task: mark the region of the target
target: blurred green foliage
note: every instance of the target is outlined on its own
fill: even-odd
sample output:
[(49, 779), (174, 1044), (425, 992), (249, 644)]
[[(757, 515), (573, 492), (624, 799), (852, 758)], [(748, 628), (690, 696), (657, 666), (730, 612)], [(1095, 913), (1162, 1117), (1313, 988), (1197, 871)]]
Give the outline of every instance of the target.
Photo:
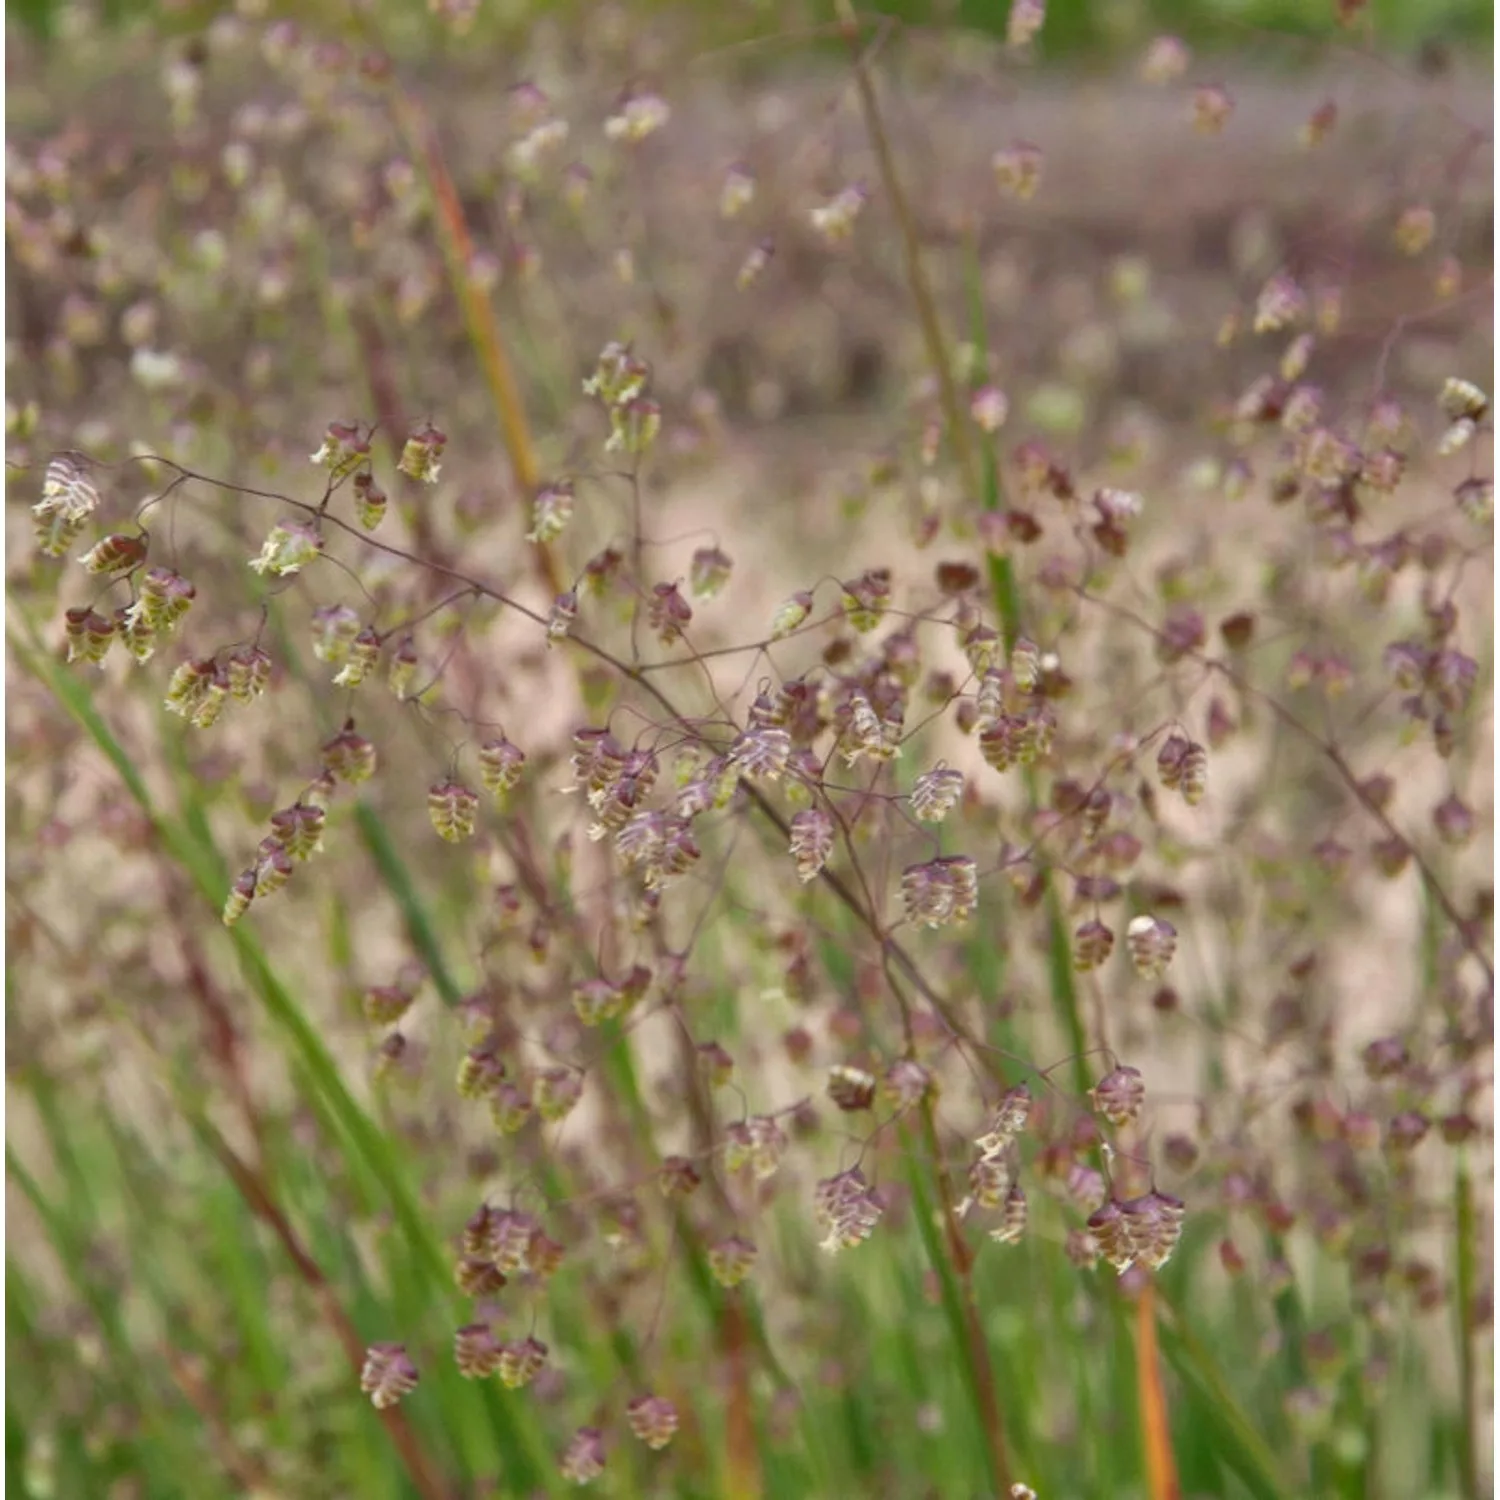
[[(1340, 33), (1336, 0), (1108, 0), (1051, 0), (1038, 51), (1046, 62), (1107, 59), (1162, 31), (1176, 33), (1199, 49), (1221, 50), (1250, 47), (1267, 37), (1330, 37)], [(1493, 48), (1493, 5), (1487, 0), (1368, 0), (1366, 14), (1376, 39), (1388, 48), (1405, 52), (1438, 45), (1486, 56)], [(834, 17), (831, 0), (722, 7), (714, 0), (633, 0), (658, 16), (678, 12), (686, 26), (703, 25), (717, 37), (764, 34), (768, 29), (796, 30)], [(952, 25), (1003, 36), (1010, 0), (865, 0), (860, 9), (921, 25)], [(220, 0), (165, 6), (158, 0), (98, 0), (100, 10), (111, 24), (151, 18), (170, 31), (195, 29), (232, 7)], [(65, 0), (9, 0), (7, 17), (43, 39), (54, 35)], [(497, 7), (503, 29), (571, 6), (573, 0), (519, 0)], [(312, 21), (324, 7), (301, 0), (286, 3), (269, 5), (270, 12)], [(385, 0), (386, 6), (406, 20), (416, 0)]]

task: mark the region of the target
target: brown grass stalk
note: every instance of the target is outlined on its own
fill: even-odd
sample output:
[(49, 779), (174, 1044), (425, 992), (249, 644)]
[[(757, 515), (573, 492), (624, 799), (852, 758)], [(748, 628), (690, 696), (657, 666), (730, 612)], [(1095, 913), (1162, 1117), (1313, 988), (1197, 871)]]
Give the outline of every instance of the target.
[[(448, 170), (435, 129), (418, 102), (397, 84), (391, 92), (396, 123), (423, 172), (436, 209), (451, 286), (462, 312), (469, 338), (486, 380), (517, 485), (528, 502), (538, 487), (540, 472), (523, 400), (491, 300), (469, 275), (474, 245), (458, 192)], [(549, 547), (539, 544), (532, 547), (540, 577), (553, 597), (563, 591), (563, 584)]]
[[(201, 1122), (208, 1144), (252, 1212), (271, 1229), (305, 1285), (313, 1292), (324, 1320), (340, 1344), (357, 1380), (364, 1364), (365, 1347), (324, 1272), (302, 1242), (263, 1178), (241, 1159), (206, 1120)], [(422, 1500), (450, 1500), (449, 1490), (404, 1413), (390, 1407), (376, 1411)]]
[(1140, 1422), (1150, 1500), (1180, 1500), (1181, 1492), (1172, 1447), (1157, 1335), (1154, 1281), (1148, 1281), (1136, 1303), (1136, 1328), (1135, 1353)]

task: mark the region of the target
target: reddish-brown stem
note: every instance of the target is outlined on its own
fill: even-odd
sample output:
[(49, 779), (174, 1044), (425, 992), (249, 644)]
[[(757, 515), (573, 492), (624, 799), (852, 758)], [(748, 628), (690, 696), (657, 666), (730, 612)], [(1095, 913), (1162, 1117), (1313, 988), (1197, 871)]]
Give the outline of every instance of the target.
[(208, 1429), (211, 1445), (220, 1465), (243, 1494), (270, 1494), (275, 1488), (274, 1478), (255, 1457), (240, 1446), (228, 1420), (216, 1400), (211, 1382), (201, 1378), (191, 1360), (170, 1345), (162, 1347), (163, 1358), (183, 1395)]
[[(209, 1145), (253, 1213), (270, 1228), (303, 1281), (316, 1298), (324, 1320), (336, 1338), (357, 1378), (364, 1364), (365, 1346), (319, 1265), (301, 1241), (262, 1177), (242, 1160), (207, 1122), (203, 1122)], [(377, 1411), (418, 1493), (426, 1500), (449, 1500), (447, 1488), (403, 1412), (389, 1406)]]

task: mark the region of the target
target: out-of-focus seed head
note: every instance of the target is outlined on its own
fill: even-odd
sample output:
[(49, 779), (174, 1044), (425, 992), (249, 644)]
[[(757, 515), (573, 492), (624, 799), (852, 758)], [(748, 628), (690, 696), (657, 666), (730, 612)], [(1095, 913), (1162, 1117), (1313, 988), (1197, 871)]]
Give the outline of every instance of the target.
[(1234, 110), (1234, 100), (1226, 87), (1214, 84), (1197, 86), (1193, 92), (1191, 106), (1191, 119), (1194, 127), (1200, 134), (1215, 135), (1220, 134)]
[(511, 1389), (521, 1388), (531, 1383), (547, 1363), (548, 1345), (529, 1335), (524, 1339), (506, 1342), (499, 1349), (497, 1371), (501, 1383)]
[(569, 1482), (579, 1485), (590, 1483), (604, 1471), (606, 1457), (603, 1435), (598, 1428), (586, 1426), (578, 1429), (571, 1438), (560, 1460), (560, 1472)]
[(472, 1100), (488, 1097), (507, 1076), (507, 1068), (493, 1039), (487, 1039), (466, 1053), (459, 1065), (456, 1080), (456, 1090), (461, 1098)]
[(396, 467), (400, 472), (421, 483), (434, 484), (438, 481), (441, 469), (440, 461), (447, 441), (447, 435), (430, 422), (424, 422), (410, 431)]
[(1086, 1214), (1094, 1212), (1108, 1197), (1108, 1188), (1101, 1173), (1083, 1162), (1074, 1160), (1068, 1166), (1063, 1179), (1062, 1190), (1064, 1199), (1079, 1211)]
[(963, 795), (964, 781), (962, 773), (947, 766), (946, 762), (939, 762), (935, 767), (919, 776), (913, 786), (911, 802), (913, 812), (921, 821), (940, 824)]
[(984, 384), (970, 396), (970, 414), (976, 425), (987, 434), (994, 434), (1005, 422), (1009, 413), (1009, 400), (1003, 391), (993, 384)]
[(1171, 793), (1182, 788), (1182, 767), (1194, 742), (1182, 735), (1169, 735), (1157, 755), (1157, 774), (1162, 783)]
[(887, 1069), (880, 1082), (880, 1095), (893, 1111), (901, 1112), (914, 1107), (935, 1093), (936, 1081), (929, 1069), (911, 1058), (895, 1060)]
[(385, 984), (366, 987), (361, 998), (361, 1004), (364, 1015), (372, 1024), (389, 1026), (398, 1023), (414, 1003), (415, 996), (411, 990), (400, 984)]
[(1282, 379), (1289, 383), (1299, 381), (1306, 372), (1315, 344), (1315, 337), (1310, 333), (1302, 333), (1295, 337), (1283, 352), (1279, 366), (1279, 373)]
[(269, 896), (282, 888), (290, 878), (294, 868), (292, 859), (275, 839), (267, 839), (262, 842), (254, 869), (255, 877), (255, 897), (262, 898)]
[(1398, 1076), (1406, 1070), (1410, 1063), (1410, 1056), (1404, 1043), (1399, 1037), (1389, 1036), (1376, 1039), (1368, 1044), (1363, 1053), (1363, 1060), (1366, 1073), (1371, 1079), (1380, 1079)]
[(1403, 209), (1392, 231), (1393, 242), (1402, 253), (1414, 257), (1423, 253), (1431, 244), (1436, 234), (1437, 224), (1436, 215), (1428, 205), (1414, 205)]
[(1472, 477), (1459, 483), (1454, 492), (1455, 501), (1462, 514), (1475, 525), (1485, 526), (1492, 523), (1494, 512), (1494, 486), (1492, 477)]
[(1189, 1171), (1197, 1164), (1200, 1154), (1197, 1144), (1188, 1136), (1174, 1132), (1165, 1138), (1162, 1145), (1163, 1159), (1172, 1170), (1181, 1173)]
[(478, 1322), (459, 1327), (454, 1336), (455, 1361), (461, 1374), (470, 1379), (486, 1378), (496, 1373), (500, 1365), (501, 1346), (488, 1323)]
[(503, 1135), (517, 1134), (530, 1122), (535, 1112), (529, 1079), (515, 1080), (508, 1079), (499, 1083), (489, 1096), (490, 1114), (496, 1129)]
[(486, 1255), (466, 1255), (456, 1264), (454, 1274), (455, 1284), (465, 1296), (475, 1299), (491, 1297), (507, 1285), (507, 1279)]
[(1175, 927), (1164, 919), (1152, 915), (1142, 914), (1132, 919), (1127, 928), (1127, 946), (1134, 969), (1141, 977), (1154, 980), (1163, 977), (1176, 952), (1177, 936)]
[(68, 663), (81, 661), (102, 665), (116, 636), (115, 621), (85, 606), (68, 609), (65, 615)]
[(44, 474), (41, 498), (32, 506), (37, 544), (44, 555), (60, 557), (66, 553), (100, 503), (100, 497), (80, 462), (66, 455), (51, 459)]
[[(203, 658), (184, 662), (176, 668), (169, 682), (164, 704), (168, 710), (192, 722), (197, 722), (199, 717), (213, 702), (218, 670), (212, 658)], [(227, 675), (224, 692), (227, 693)]]
[(147, 544), (144, 538), (118, 534), (112, 534), (103, 538), (79, 560), (85, 571), (92, 575), (114, 575), (128, 573), (144, 562), (147, 554)]
[(310, 462), (328, 470), (334, 481), (345, 478), (369, 459), (371, 448), (369, 435), (362, 432), (357, 424), (348, 424), (334, 421), (328, 424), (321, 447), (310, 458)]
[(761, 279), (775, 252), (775, 244), (771, 238), (767, 237), (758, 241), (746, 254), (737, 271), (735, 281), (736, 289), (742, 292), (747, 290)]
[(1007, 20), (1006, 43), (1012, 50), (1025, 51), (1041, 30), (1045, 22), (1046, 14), (1046, 0), (1012, 0)]
[(689, 579), (691, 593), (700, 600), (709, 600), (718, 595), (729, 580), (733, 565), (729, 556), (717, 546), (697, 549), (693, 554), (690, 562)]
[(1433, 281), (1433, 292), (1437, 301), (1447, 301), (1457, 296), (1462, 288), (1463, 282), (1463, 273), (1462, 264), (1456, 256), (1450, 254), (1442, 257)]
[(867, 571), (854, 580), (845, 582), (841, 589), (841, 605), (852, 628), (861, 633), (868, 633), (877, 628), (889, 608), (891, 595), (891, 576), (889, 568), (878, 568)]
[[(189, 611), (196, 596), (196, 588), (186, 579), (172, 570), (164, 567), (152, 567), (142, 578), (138, 599), (127, 609), (127, 619), (142, 626), (148, 639), (171, 631)], [(139, 660), (147, 659), (137, 653)]]
[(730, 1125), (725, 1134), (725, 1167), (731, 1174), (748, 1166), (757, 1180), (767, 1180), (776, 1173), (788, 1144), (787, 1137), (775, 1120), (767, 1116), (751, 1116), (747, 1120)]
[(710, 1088), (720, 1088), (729, 1084), (733, 1071), (733, 1060), (725, 1048), (715, 1040), (698, 1044), (696, 1051), (700, 1073)]
[(420, 660), (412, 637), (408, 635), (401, 640), (392, 656), (388, 671), (387, 682), (391, 692), (398, 700), (405, 701), (413, 681)]
[(1392, 1151), (1402, 1153), (1414, 1150), (1426, 1137), (1430, 1129), (1430, 1122), (1426, 1116), (1416, 1110), (1405, 1110), (1394, 1115), (1387, 1126), (1386, 1143)]
[(712, 1275), (721, 1287), (730, 1288), (738, 1286), (748, 1277), (758, 1256), (757, 1247), (750, 1241), (739, 1235), (733, 1235), (709, 1247), (707, 1258)]
[(324, 537), (314, 524), (284, 521), (276, 524), (268, 535), (258, 556), (249, 562), (252, 571), (275, 577), (293, 576), (320, 556), (324, 547)]
[(726, 220), (735, 218), (751, 205), (755, 197), (756, 179), (750, 168), (743, 163), (733, 163), (726, 172), (720, 191), (720, 214)]
[(583, 393), (596, 397), (605, 407), (617, 407), (642, 395), (650, 378), (650, 366), (643, 360), (634, 355), (630, 345), (612, 341), (601, 350), (593, 373), (583, 383)]
[(1325, 139), (1337, 123), (1338, 113), (1337, 104), (1332, 100), (1323, 100), (1312, 112), (1299, 129), (1298, 139), (1304, 149), (1313, 149)]
[(970, 1193), (974, 1201), (984, 1208), (995, 1209), (1003, 1205), (1012, 1182), (1011, 1164), (1004, 1153), (980, 1155), (970, 1166), (968, 1178)]
[(502, 734), (483, 743), (478, 754), (482, 784), (497, 800), (501, 800), (518, 784), (526, 763), (526, 754)]
[(1312, 1386), (1301, 1386), (1288, 1391), (1283, 1400), (1283, 1408), (1290, 1424), (1303, 1440), (1311, 1442), (1326, 1438), (1331, 1428), (1333, 1415), (1331, 1394), (1321, 1388)]
[(1127, 1226), (1119, 1204), (1111, 1199), (1094, 1212), (1087, 1221), (1087, 1231), (1099, 1247), (1099, 1252), (1120, 1274), (1134, 1264), (1135, 1252)]
[(1284, 272), (1278, 272), (1267, 281), (1258, 295), (1253, 322), (1253, 331), (1257, 334), (1287, 330), (1296, 326), (1308, 315), (1308, 301), (1305, 293), (1295, 280)]
[(1160, 86), (1171, 82), (1183, 76), (1189, 66), (1191, 55), (1187, 45), (1178, 37), (1171, 35), (1163, 35), (1152, 39), (1142, 60), (1141, 71), (1143, 78), (1149, 83)]
[(236, 702), (246, 704), (253, 702), (266, 690), (272, 669), (272, 658), (257, 645), (237, 648), (226, 660), (225, 665), (228, 677), (229, 693)]
[(678, 1413), (673, 1403), (666, 1398), (654, 1395), (645, 1395), (634, 1399), (627, 1406), (627, 1421), (634, 1435), (647, 1446), (655, 1450), (665, 1448), (671, 1441), (679, 1425)]
[(221, 914), (223, 925), (230, 927), (234, 926), (248, 909), (256, 894), (257, 886), (257, 872), (254, 868), (242, 872), (233, 883)]
[(857, 1166), (835, 1176), (818, 1181), (813, 1202), (817, 1218), (826, 1233), (820, 1248), (831, 1254), (854, 1246), (869, 1238), (883, 1214), (883, 1207), (875, 1197), (861, 1170)]
[(331, 664), (340, 663), (347, 659), (350, 648), (360, 631), (360, 620), (357, 612), (345, 604), (317, 607), (312, 618), (314, 655), (320, 660)]
[(813, 208), (809, 215), (813, 227), (828, 245), (836, 245), (846, 242), (852, 235), (854, 227), (870, 196), (868, 188), (862, 183), (856, 182), (845, 187), (824, 203)]
[(1065, 1253), (1070, 1262), (1079, 1269), (1091, 1270), (1096, 1266), (1100, 1256), (1100, 1247), (1092, 1234), (1085, 1230), (1075, 1228), (1068, 1231), (1064, 1245)]
[(1003, 1153), (1025, 1129), (1031, 1111), (1032, 1097), (1028, 1086), (1023, 1083), (1011, 1088), (1003, 1095), (991, 1118), (987, 1131), (975, 1141), (983, 1156), (989, 1157)]
[(576, 983), (573, 992), (573, 1005), (580, 1021), (587, 1026), (597, 1026), (622, 1014), (625, 1008), (625, 998), (618, 986), (603, 976), (594, 976)]
[(610, 408), (611, 434), (605, 445), (606, 452), (619, 451), (632, 456), (642, 455), (650, 450), (661, 430), (661, 407), (655, 400), (645, 397), (637, 397)]
[(701, 1175), (693, 1162), (686, 1157), (673, 1155), (664, 1158), (658, 1176), (658, 1186), (664, 1198), (684, 1198), (692, 1194), (701, 1184)]
[[(831, 816), (821, 808), (808, 808), (796, 814), (791, 821), (790, 852), (795, 862), (799, 879), (805, 884), (817, 877), (825, 866), (833, 848), (835, 833), (835, 827)], [(781, 731), (765, 731), (778, 735)]]
[(1189, 742), (1178, 766), (1179, 788), (1184, 801), (1189, 806), (1197, 806), (1206, 794), (1208, 773), (1208, 758), (1205, 748), (1195, 742)]
[(541, 1281), (546, 1281), (556, 1273), (566, 1257), (566, 1248), (562, 1243), (554, 1239), (539, 1228), (535, 1228), (528, 1239), (526, 1254), (526, 1269), (531, 1276)]
[(1031, 142), (1019, 141), (1008, 147), (996, 152), (991, 161), (991, 168), (1001, 192), (1027, 202), (1035, 195), (1041, 179), (1043, 158), (1040, 148)]
[(841, 1111), (852, 1113), (867, 1110), (872, 1107), (877, 1089), (877, 1078), (865, 1070), (845, 1065), (835, 1065), (829, 1069), (827, 1089), (830, 1098)]
[(474, 835), (480, 798), (471, 789), (451, 779), (446, 779), (435, 783), (429, 789), (427, 802), (429, 817), (435, 832), (447, 842), (458, 843)]
[(883, 717), (877, 712), (863, 693), (855, 692), (849, 700), (847, 728), (840, 748), (846, 763), (852, 765), (865, 756), (878, 761), (887, 761), (900, 756), (900, 743), (904, 721), (899, 703)]
[(812, 612), (813, 595), (806, 591), (798, 591), (779, 607), (772, 621), (772, 640), (779, 640), (789, 635), (801, 626)]
[(322, 849), (322, 835), (326, 819), (326, 811), (313, 805), (299, 802), (290, 807), (274, 812), (270, 820), (272, 834), (294, 860), (304, 861)]
[(532, 1243), (542, 1228), (533, 1215), (520, 1211), (508, 1210), (490, 1210), (486, 1222), (487, 1235), (485, 1249), (494, 1265), (503, 1273), (509, 1275), (529, 1270)]
[(537, 1072), (533, 1081), (533, 1099), (537, 1113), (545, 1121), (552, 1123), (562, 1120), (570, 1114), (581, 1098), (583, 1087), (583, 1075), (572, 1068), (554, 1067)]
[(1197, 610), (1185, 605), (1176, 605), (1169, 612), (1156, 643), (1156, 654), (1163, 663), (1174, 663), (1200, 650), (1206, 639), (1206, 622)]
[(948, 856), (910, 867), (902, 873), (901, 891), (907, 918), (929, 928), (938, 928), (967, 921), (977, 905), (977, 865), (968, 856)]
[(635, 146), (664, 127), (670, 119), (670, 107), (660, 95), (648, 90), (626, 96), (606, 121), (604, 127), (606, 138)]
[(1012, 1182), (1004, 1200), (1001, 1223), (990, 1231), (990, 1238), (999, 1243), (1007, 1244), (1019, 1242), (1024, 1236), (1028, 1220), (1028, 1205), (1024, 1191), (1018, 1182)]
[(1113, 950), (1115, 940), (1113, 931), (1099, 919), (1095, 918), (1079, 926), (1073, 936), (1073, 958), (1075, 968), (1082, 972), (1088, 972), (1101, 966), (1106, 962)]
[(563, 479), (541, 486), (532, 503), (532, 526), (526, 537), (528, 541), (539, 544), (546, 544), (561, 536), (572, 520), (574, 508), (574, 486), (571, 480)]
[(1120, 1127), (1133, 1122), (1138, 1118), (1145, 1098), (1145, 1085), (1139, 1070), (1126, 1064), (1110, 1070), (1094, 1087), (1092, 1094), (1095, 1109), (1114, 1125)]
[(1234, 1241), (1226, 1237), (1220, 1240), (1218, 1247), (1220, 1262), (1224, 1270), (1231, 1275), (1238, 1275), (1244, 1271), (1246, 1264), (1245, 1258)]
[(392, 1407), (415, 1388), (420, 1374), (401, 1343), (376, 1343), (367, 1349), (360, 1379), (361, 1390), (369, 1396), (377, 1410)]
[(663, 645), (670, 645), (680, 639), (683, 631), (693, 618), (693, 612), (676, 583), (659, 583), (654, 586), (648, 603), (647, 616), (649, 625)]
[(356, 517), (364, 530), (373, 532), (381, 525), (388, 508), (388, 498), (386, 492), (367, 471), (355, 475), (353, 486)]
[(1471, 842), (1477, 829), (1477, 820), (1473, 811), (1457, 794), (1450, 794), (1432, 811), (1432, 823), (1440, 838), (1450, 846), (1461, 847)]

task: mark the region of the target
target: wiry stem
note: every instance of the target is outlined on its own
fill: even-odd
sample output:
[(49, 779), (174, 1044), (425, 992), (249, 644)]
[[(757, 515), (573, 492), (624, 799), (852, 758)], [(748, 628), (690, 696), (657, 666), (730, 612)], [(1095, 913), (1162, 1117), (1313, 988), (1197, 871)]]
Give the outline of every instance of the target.
[(942, 1157), (931, 1101), (924, 1098), (920, 1107), (924, 1137), (932, 1158), (943, 1217), (945, 1238), (961, 1301), (967, 1357), (973, 1378), (976, 1405), (990, 1464), (1002, 1495), (1010, 1493), (1011, 1468), (993, 1369), (973, 1287), (973, 1253), (963, 1236), (956, 1211), (948, 1173)]
[(907, 281), (915, 305), (930, 364), (938, 381), (940, 398), (953, 446), (971, 494), (977, 479), (970, 437), (942, 330), (941, 323), (924, 266), (916, 222), (900, 181), (875, 91), (870, 61), (860, 44), (860, 24), (851, 0), (837, 0), (836, 8), (842, 33), (851, 47), (855, 81), (865, 125), (878, 161), (884, 191), (889, 199), (902, 238)]
[[(1486, 953), (1475, 930), (1475, 924), (1465, 918), (1430, 862), (1408, 841), (1378, 802), (1370, 795), (1336, 743), (1306, 723), (1273, 696), (1250, 683), (1225, 660), (1197, 650), (1185, 651), (1184, 656), (1230, 682), (1240, 693), (1261, 703), (1280, 723), (1314, 747), (1323, 755), (1355, 800), (1377, 821), (1388, 837), (1402, 841), (1427, 890), (1447, 918), (1467, 953), (1479, 964), (1487, 980), (1493, 985), (1493, 961)], [(1108, 610), (1158, 641), (1166, 640), (1163, 633), (1134, 611), (1080, 588), (1079, 598)]]

